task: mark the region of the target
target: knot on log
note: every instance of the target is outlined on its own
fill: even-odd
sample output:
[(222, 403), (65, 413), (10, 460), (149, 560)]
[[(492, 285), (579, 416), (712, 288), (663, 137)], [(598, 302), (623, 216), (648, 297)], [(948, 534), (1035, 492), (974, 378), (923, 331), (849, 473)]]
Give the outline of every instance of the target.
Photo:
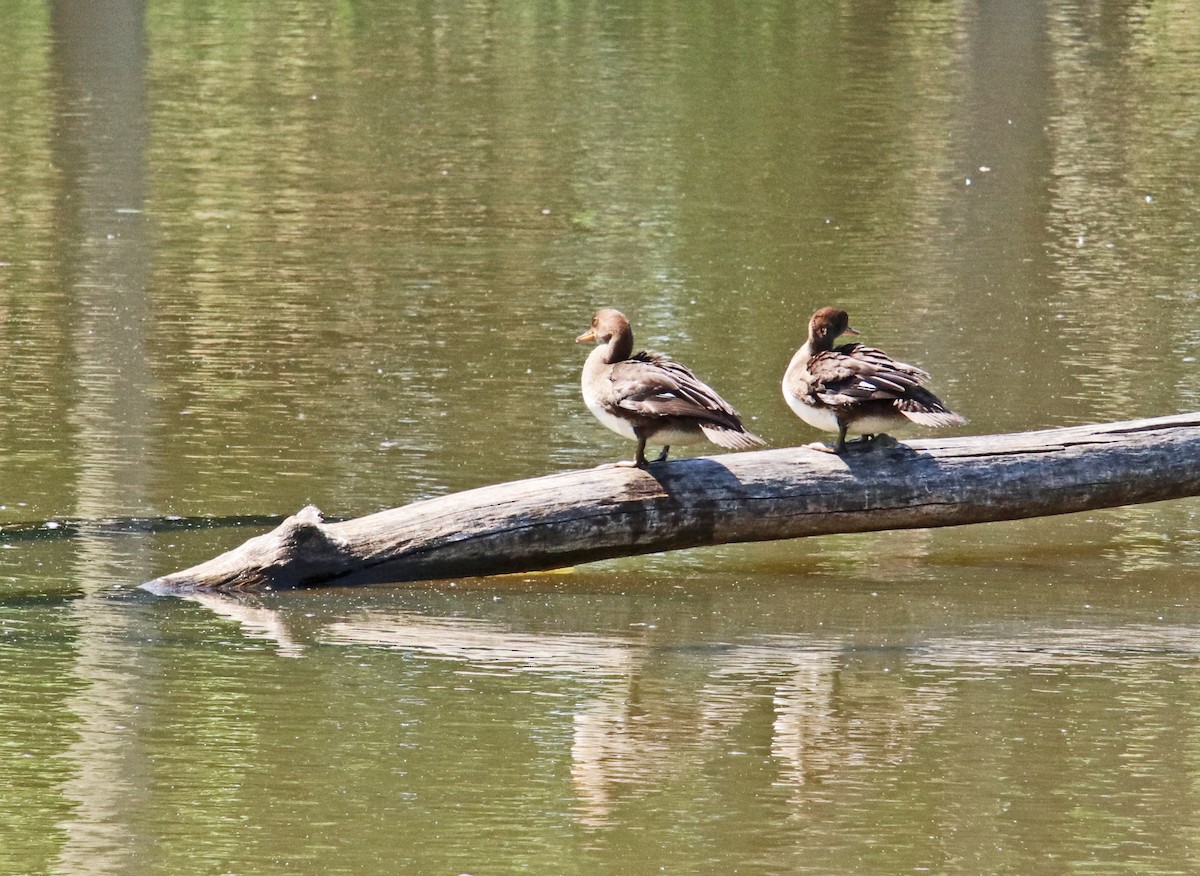
[(263, 541), (261, 547), (266, 554), (263, 571), (270, 578), (270, 586), (277, 588), (289, 588), (301, 586), (314, 577), (324, 580), (344, 566), (346, 561), (344, 541), (329, 533), (319, 509), (313, 505), (307, 505), (295, 514), (285, 519), (275, 530), (260, 537)]
[(296, 553), (313, 550), (321, 551), (323, 545), (328, 545), (327, 535), (322, 528), (323, 515), (315, 505), (308, 505), (295, 514), (287, 518), (271, 533), (289, 545)]

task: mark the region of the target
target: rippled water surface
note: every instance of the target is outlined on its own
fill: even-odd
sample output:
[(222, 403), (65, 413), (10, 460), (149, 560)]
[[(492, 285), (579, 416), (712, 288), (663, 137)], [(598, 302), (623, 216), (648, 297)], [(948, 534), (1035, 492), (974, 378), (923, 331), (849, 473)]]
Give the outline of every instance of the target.
[(868, 341), (932, 371), (935, 388), (980, 434), (1200, 410), (1200, 15), (1191, 3), (489, 3), (209, 4), (0, 1), (0, 378), (0, 873), (1191, 873), (1200, 871), (1200, 604), (1200, 504), (1192, 500), (1025, 522), (716, 548), (604, 563), (551, 574), (227, 598), (154, 596), (136, 585), (235, 546), (308, 502), (343, 518), (469, 487), (595, 465), (633, 452), (584, 410), (577, 385), (585, 351), (571, 343), (600, 305), (626, 310), (642, 344), (667, 350), (714, 384), (775, 447), (815, 439), (778, 397), (778, 380), (815, 306), (841, 304)]

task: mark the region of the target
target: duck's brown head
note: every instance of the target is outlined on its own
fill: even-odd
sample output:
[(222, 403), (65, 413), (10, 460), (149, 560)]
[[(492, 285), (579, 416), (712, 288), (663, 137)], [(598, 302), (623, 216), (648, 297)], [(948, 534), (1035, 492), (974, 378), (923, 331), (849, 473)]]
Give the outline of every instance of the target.
[(628, 320), (620, 311), (609, 308), (598, 310), (593, 317), (589, 330), (578, 336), (575, 342), (595, 341), (602, 345), (609, 345), (610, 351), (607, 360), (611, 362), (623, 360), (631, 355), (633, 344), (633, 334)]
[(860, 333), (850, 326), (848, 312), (832, 307), (825, 307), (816, 311), (809, 320), (809, 338), (810, 344), (814, 351), (828, 350), (832, 349), (836, 340), (843, 335), (856, 335)]

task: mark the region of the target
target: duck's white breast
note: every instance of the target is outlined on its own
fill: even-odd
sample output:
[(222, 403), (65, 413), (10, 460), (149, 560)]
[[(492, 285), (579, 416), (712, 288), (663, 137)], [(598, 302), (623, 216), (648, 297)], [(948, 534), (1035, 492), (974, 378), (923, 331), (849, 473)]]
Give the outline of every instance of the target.
[(585, 390), (585, 402), (592, 413), (601, 423), (612, 431), (624, 437), (634, 440), (636, 439), (632, 424), (626, 420), (610, 413), (593, 399), (588, 397)]
[(835, 433), (839, 431), (839, 427), (835, 415), (829, 408), (817, 407), (808, 404), (787, 391), (785, 383), (784, 394), (786, 403), (798, 417), (811, 426), (820, 430)]

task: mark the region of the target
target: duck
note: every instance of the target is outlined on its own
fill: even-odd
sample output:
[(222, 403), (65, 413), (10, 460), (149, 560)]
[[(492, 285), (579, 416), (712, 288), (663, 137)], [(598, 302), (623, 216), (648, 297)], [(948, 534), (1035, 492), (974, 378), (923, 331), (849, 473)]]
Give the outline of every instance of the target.
[(634, 461), (614, 464), (646, 468), (649, 464), (645, 454), (647, 443), (663, 446), (654, 463), (665, 462), (671, 446), (709, 441), (721, 447), (734, 450), (747, 450), (766, 443), (745, 428), (738, 413), (716, 391), (696, 377), (690, 369), (660, 353), (645, 351), (634, 353), (634, 337), (628, 318), (618, 310), (605, 307), (594, 314), (590, 328), (575, 339), (577, 343), (595, 341), (597, 345), (589, 354), (582, 370), (582, 396), (587, 407), (602, 424), (617, 434), (638, 442)]
[(782, 389), (786, 403), (800, 419), (820, 430), (838, 433), (832, 449), (823, 444), (811, 444), (811, 448), (841, 455), (847, 450), (847, 433), (862, 435), (860, 441), (867, 442), (888, 430), (912, 424), (930, 427), (946, 427), (964, 424), (967, 418), (949, 409), (936, 395), (922, 386), (931, 376), (919, 367), (894, 360), (883, 351), (856, 342), (834, 347), (835, 341), (843, 335), (856, 336), (860, 333), (850, 326), (848, 312), (834, 307), (823, 307), (814, 312), (809, 321), (807, 340), (792, 357), (783, 378)]

